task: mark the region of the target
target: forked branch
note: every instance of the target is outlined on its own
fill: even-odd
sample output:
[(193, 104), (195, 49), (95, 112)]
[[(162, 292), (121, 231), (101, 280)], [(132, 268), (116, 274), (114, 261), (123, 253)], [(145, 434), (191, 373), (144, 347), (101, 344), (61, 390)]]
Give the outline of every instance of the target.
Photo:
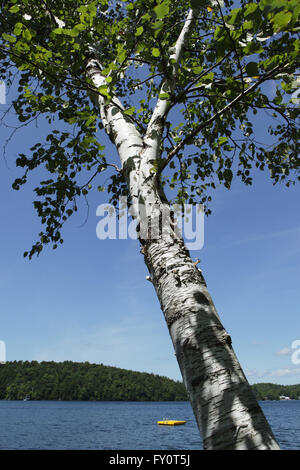
[(199, 132), (214, 122), (218, 118), (231, 109), (235, 105), (256, 89), (260, 85), (264, 82), (271, 79), (275, 78), (278, 73), (281, 73), (287, 69), (290, 65), (289, 63), (284, 63), (286, 64), (281, 64), (275, 67), (269, 72), (265, 74), (261, 77), (251, 86), (243, 91), (238, 95), (229, 103), (224, 107), (215, 113), (212, 117), (201, 123), (180, 142), (171, 150), (167, 156), (162, 162), (156, 174), (157, 179), (176, 154), (192, 141), (193, 138), (197, 136)]

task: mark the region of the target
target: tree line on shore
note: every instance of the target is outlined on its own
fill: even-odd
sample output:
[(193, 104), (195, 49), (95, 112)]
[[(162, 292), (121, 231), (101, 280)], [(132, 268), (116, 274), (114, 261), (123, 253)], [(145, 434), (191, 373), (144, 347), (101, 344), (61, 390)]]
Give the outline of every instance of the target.
[(77, 400), (112, 401), (176, 401), (187, 400), (185, 389), (181, 382), (150, 373), (137, 372), (101, 364), (79, 363), (68, 361), (61, 362), (13, 361), (0, 365), (0, 399), (19, 400), (29, 395), (31, 400)]
[[(23, 400), (27, 395), (32, 400), (81, 400), (104, 401), (183, 401), (188, 399), (185, 388), (182, 382), (150, 373), (132, 371), (101, 364), (79, 363), (68, 361), (60, 362), (12, 361), (0, 365), (0, 400)], [(269, 383), (251, 385), (258, 400), (277, 400), (282, 396), (287, 396), (293, 399), (300, 399), (300, 385), (280, 385)]]
[(300, 384), (292, 385), (282, 385), (270, 383), (260, 383), (252, 385), (252, 389), (253, 389), (257, 399), (260, 400), (278, 400), (282, 397), (287, 397), (293, 399), (300, 399)]

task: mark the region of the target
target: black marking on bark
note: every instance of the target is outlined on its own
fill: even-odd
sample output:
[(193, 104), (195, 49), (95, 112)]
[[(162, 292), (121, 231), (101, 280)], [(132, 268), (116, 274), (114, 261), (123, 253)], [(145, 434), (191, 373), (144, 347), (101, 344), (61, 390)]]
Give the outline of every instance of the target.
[(158, 280), (165, 274), (167, 273), (167, 271), (165, 267), (161, 267), (157, 276)]
[(181, 287), (181, 281), (179, 276), (175, 274), (174, 276), (176, 285), (177, 287)]
[(182, 314), (179, 310), (179, 312), (174, 308), (170, 308), (165, 311), (165, 316), (166, 322), (169, 328), (174, 322), (180, 318), (181, 318)]
[(198, 386), (203, 382), (209, 378), (209, 376), (205, 375), (201, 376), (199, 376), (193, 379), (191, 382), (192, 387), (194, 387)]
[(237, 425), (236, 430), (235, 439), (237, 439), (237, 437), (241, 429), (249, 427), (248, 426), (248, 424), (242, 424), (238, 426)]
[(231, 372), (230, 369), (226, 368), (222, 368), (222, 369), (216, 371), (209, 374), (204, 374), (200, 376), (198, 376), (191, 381), (191, 385), (194, 387), (198, 386), (204, 382), (208, 380), (212, 380), (224, 375), (225, 374), (229, 374), (227, 375), (231, 376)]
[(205, 295), (205, 294), (200, 291), (194, 292), (194, 297), (197, 302), (198, 303), (202, 305), (210, 305), (210, 302)]
[(207, 285), (201, 270), (199, 269), (196, 270), (197, 282), (198, 282), (204, 285), (204, 286), (208, 286)]
[(226, 332), (225, 333), (223, 339), (224, 343), (228, 345), (231, 349), (232, 347), (232, 340), (230, 335)]
[[(261, 409), (257, 403), (254, 403), (254, 405), (248, 406), (247, 409), (249, 413), (254, 414), (254, 413), (259, 414), (261, 413)], [(257, 399), (255, 397), (253, 401)], [(252, 396), (251, 398), (253, 398)]]

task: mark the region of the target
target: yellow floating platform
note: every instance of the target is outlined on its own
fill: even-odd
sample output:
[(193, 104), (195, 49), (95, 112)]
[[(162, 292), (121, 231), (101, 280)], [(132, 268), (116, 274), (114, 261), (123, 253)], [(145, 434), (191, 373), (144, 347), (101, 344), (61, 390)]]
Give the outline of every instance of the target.
[(157, 424), (162, 425), (168, 425), (172, 426), (177, 425), (182, 425), (186, 423), (186, 421), (174, 420), (164, 420), (162, 421), (158, 421)]

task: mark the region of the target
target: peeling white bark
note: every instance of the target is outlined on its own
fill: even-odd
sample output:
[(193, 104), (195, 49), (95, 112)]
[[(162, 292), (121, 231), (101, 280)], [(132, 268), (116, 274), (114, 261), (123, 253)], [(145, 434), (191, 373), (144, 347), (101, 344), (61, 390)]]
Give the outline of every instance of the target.
[[(131, 119), (122, 112), (123, 107), (119, 99), (115, 97), (110, 103), (106, 103), (105, 97), (97, 94), (97, 101), (99, 108), (102, 121), (107, 134), (117, 149), (120, 159), (123, 171), (127, 180), (130, 194), (132, 198), (134, 214), (137, 218), (138, 214), (139, 176), (138, 177), (141, 160), (141, 154), (144, 148), (144, 143), (142, 138)], [(87, 65), (87, 74), (92, 80), (95, 87), (98, 88), (103, 85), (107, 85), (105, 78), (101, 73), (101, 65), (96, 59), (92, 58)]]
[(204, 449), (236, 449), (280, 449), (234, 353), (229, 334), (225, 331), (209, 294), (202, 273), (193, 263), (182, 241), (177, 239), (169, 243), (162, 239), (151, 243), (144, 249), (145, 259), (165, 317), (183, 378), (202, 437)]
[[(158, 238), (140, 236), (145, 262), (149, 270), (151, 281), (155, 289), (168, 326), (183, 379), (202, 436), (205, 449), (280, 449), (246, 379), (233, 350), (229, 334), (225, 331), (209, 294), (201, 271), (194, 265), (181, 238), (160, 233)], [(168, 110), (168, 101), (158, 99), (144, 139), (140, 134), (131, 119), (123, 114), (121, 102), (116, 98), (107, 104), (104, 97), (98, 95), (97, 99), (102, 120), (108, 135), (117, 148), (134, 207), (134, 217), (141, 219), (139, 211), (142, 203), (145, 210), (144, 219), (157, 220), (169, 206), (151, 171), (154, 162), (158, 157), (164, 121)], [(184, 44), (195, 23), (197, 12), (191, 10), (170, 58), (174, 59), (172, 76), (162, 85), (172, 92), (174, 88), (175, 80)], [(96, 87), (106, 84), (105, 78), (101, 74), (101, 66), (96, 58), (91, 58), (87, 66), (87, 73)]]
[[(195, 9), (190, 9), (185, 23), (175, 45), (170, 52), (169, 63), (168, 62), (169, 75), (163, 82), (161, 87), (160, 94), (168, 93), (171, 95), (174, 90), (176, 82), (177, 74), (183, 51), (184, 46), (194, 27), (199, 11)], [(158, 98), (157, 102), (150, 120), (144, 140), (146, 148), (151, 149), (151, 158), (159, 158), (159, 146), (163, 128), (164, 121), (166, 117), (169, 108), (170, 102), (168, 99), (162, 99)]]

